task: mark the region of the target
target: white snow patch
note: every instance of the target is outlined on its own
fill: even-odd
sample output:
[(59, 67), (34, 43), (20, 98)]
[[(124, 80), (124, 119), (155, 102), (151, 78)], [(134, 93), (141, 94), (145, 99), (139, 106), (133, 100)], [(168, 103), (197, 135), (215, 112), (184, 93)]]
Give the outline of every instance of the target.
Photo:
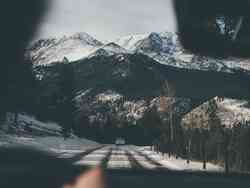
[(75, 164), (80, 165), (96, 166), (100, 166), (102, 161), (106, 156), (109, 152), (109, 148), (108, 147), (104, 147), (104, 148), (97, 150), (83, 157), (82, 159), (75, 163)]
[(84, 139), (73, 137), (75, 138), (71, 138), (64, 140), (64, 138), (55, 136), (36, 137), (28, 136), (22, 136), (9, 134), (5, 134), (2, 132), (0, 132), (1, 137), (0, 138), (0, 145), (9, 147), (13, 146), (15, 147), (26, 146), (35, 148), (47, 151), (51, 151), (57, 153), (69, 152), (71, 153), (83, 151), (86, 149), (98, 146), (98, 143)]
[(203, 168), (203, 163), (201, 162), (191, 161), (190, 164), (187, 164), (186, 160), (181, 158), (175, 159), (177, 158), (172, 157), (170, 158), (166, 155), (162, 155), (150, 150), (150, 147), (137, 147), (139, 150), (154, 160), (158, 162), (168, 169), (179, 171), (201, 171), (218, 172), (222, 172), (223, 170), (223, 168), (219, 166), (209, 163), (207, 163), (207, 168), (205, 171)]
[[(41, 128), (54, 130), (59, 132), (61, 131), (61, 127), (56, 123), (52, 122), (46, 122), (46, 123), (39, 121), (34, 117), (22, 114), (20, 114), (19, 117), (19, 122), (21, 123), (23, 122), (25, 127), (25, 123), (29, 123), (30, 126), (34, 128), (36, 127), (40, 127)], [(27, 127), (27, 124), (26, 125)]]
[(147, 109), (146, 101), (142, 100), (134, 102), (132, 101), (126, 101), (123, 105), (123, 107), (127, 113), (127, 115), (126, 115), (128, 119), (131, 119), (138, 120), (142, 118)]
[(115, 43), (119, 45), (128, 50), (133, 51), (136, 49), (136, 43), (137, 43), (142, 40), (148, 37), (150, 35), (148, 34), (139, 34), (135, 35), (125, 36), (115, 40)]
[(129, 161), (125, 151), (123, 150), (114, 150), (116, 149), (112, 150), (112, 153), (109, 161), (107, 165), (109, 167), (107, 168), (116, 169), (131, 168), (131, 165)]
[(250, 121), (250, 107), (247, 101), (231, 99), (225, 99), (221, 102), (218, 102), (219, 109), (219, 114), (218, 114), (223, 123), (224, 124), (228, 127), (230, 127), (234, 124), (238, 122)]
[[(8, 116), (8, 120), (5, 124), (5, 126), (12, 126), (12, 129), (15, 129), (15, 133), (8, 133), (8, 130), (0, 130), (0, 146), (9, 147), (30, 147), (54, 153), (58, 155), (61, 155), (65, 157), (69, 157), (82, 152), (87, 149), (94, 148), (100, 145), (96, 142), (85, 139), (79, 138), (73, 135), (69, 138), (65, 140), (62, 136), (61, 132), (61, 128), (58, 124), (54, 123), (47, 123), (36, 120), (35, 118), (24, 114), (19, 115), (18, 123), (18, 127), (14, 127), (10, 123), (12, 117), (10, 113)], [(40, 136), (36, 136), (38, 135), (33, 132), (39, 130)], [(24, 131), (28, 128), (29, 131)], [(55, 136), (49, 136), (53, 134)]]
[(75, 96), (75, 101), (79, 103), (85, 98), (83, 97), (86, 97), (92, 90), (93, 89), (89, 89), (82, 91), (78, 92), (76, 98)]
[(112, 91), (108, 91), (97, 95), (96, 98), (97, 101), (105, 103), (108, 102), (115, 102), (122, 99), (123, 97), (123, 96), (119, 94)]
[(177, 55), (176, 53), (176, 59), (178, 59), (184, 62), (191, 63), (194, 56), (193, 54), (184, 54), (182, 53)]
[[(250, 105), (248, 101), (231, 99), (227, 98), (223, 98), (215, 97), (214, 99), (216, 103), (217, 106), (216, 111), (217, 116), (220, 120), (221, 124), (225, 126), (227, 128), (232, 128), (235, 126), (239, 125), (239, 123), (245, 123), (250, 120)], [(207, 111), (209, 107), (209, 102), (205, 102), (205, 103), (199, 106), (183, 117), (182, 122), (184, 126), (190, 124), (194, 115), (202, 116), (205, 119), (209, 119), (209, 117)], [(206, 124), (206, 126), (210, 126), (208, 125)]]
[(104, 45), (86, 33), (77, 33), (71, 36), (64, 36), (60, 38), (49, 39), (41, 40), (37, 42), (32, 44), (30, 49), (28, 49), (27, 56), (32, 58), (34, 65), (49, 65), (52, 63), (58, 62), (62, 62), (64, 58), (67, 58), (70, 62), (82, 59), (87, 57), (95, 51), (101, 46)]

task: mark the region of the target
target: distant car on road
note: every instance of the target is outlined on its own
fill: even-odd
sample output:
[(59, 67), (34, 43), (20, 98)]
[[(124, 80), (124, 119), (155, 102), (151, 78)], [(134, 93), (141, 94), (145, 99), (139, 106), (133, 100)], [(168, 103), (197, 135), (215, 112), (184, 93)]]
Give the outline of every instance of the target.
[(115, 142), (115, 145), (125, 145), (126, 143), (125, 139), (123, 138), (117, 138)]

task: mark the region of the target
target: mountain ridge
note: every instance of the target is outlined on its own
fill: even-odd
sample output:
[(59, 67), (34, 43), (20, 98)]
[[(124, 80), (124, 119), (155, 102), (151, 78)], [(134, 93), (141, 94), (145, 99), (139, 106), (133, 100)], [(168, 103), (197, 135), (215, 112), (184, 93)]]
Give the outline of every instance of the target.
[[(190, 53), (182, 47), (178, 37), (178, 34), (170, 32), (153, 32), (148, 34), (126, 36), (109, 42), (105, 44), (95, 39), (86, 33), (79, 33), (69, 36), (65, 36), (59, 39), (53, 38), (40, 40), (32, 44), (27, 51), (27, 56), (30, 58), (34, 65), (50, 65), (51, 63), (60, 62), (66, 57), (71, 62), (86, 58), (90, 58), (96, 55), (104, 55), (108, 56), (118, 54), (131, 54), (141, 53), (153, 59), (159, 63), (164, 65), (168, 65), (179, 68), (184, 69), (207, 71), (212, 71), (232, 73), (239, 71), (250, 72), (250, 64), (247, 59), (231, 58), (223, 59), (201, 56)], [(83, 45), (81, 41), (86, 41)]]

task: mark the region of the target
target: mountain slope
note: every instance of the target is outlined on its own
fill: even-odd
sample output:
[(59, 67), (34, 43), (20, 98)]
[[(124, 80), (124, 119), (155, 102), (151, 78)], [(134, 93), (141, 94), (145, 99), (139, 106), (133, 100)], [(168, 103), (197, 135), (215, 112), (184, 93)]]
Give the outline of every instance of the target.
[[(112, 117), (116, 119), (123, 119), (124, 121), (133, 122), (141, 119), (146, 111), (152, 108), (156, 108), (159, 109), (161, 103), (160, 99), (162, 92), (162, 86), (165, 81), (166, 77), (164, 73), (166, 67), (162, 68), (158, 63), (144, 55), (120, 54), (121, 55), (105, 56), (95, 56), (91, 58), (78, 61), (67, 65), (72, 67), (74, 71), (76, 100), (78, 108), (80, 114), (84, 114), (90, 118), (92, 122), (99, 121), (103, 123), (107, 121), (108, 117)], [(47, 67), (36, 67), (36, 71), (43, 76), (41, 81), (43, 88), (41, 88), (41, 95), (52, 96), (57, 92), (58, 86), (58, 73), (62, 64), (57, 64)], [(179, 115), (184, 114), (190, 110), (191, 100), (179, 97), (174, 101), (175, 110)]]
[(141, 53), (153, 59), (161, 64), (184, 69), (208, 71), (213, 71), (230, 73), (234, 73), (238, 71), (250, 72), (250, 65), (249, 60), (245, 60), (237, 58), (229, 58), (223, 59), (201, 56), (190, 53), (183, 48), (176, 33), (166, 32), (158, 33), (154, 32), (149, 34), (139, 35), (132, 35), (119, 38), (107, 44), (102, 43), (85, 33), (79, 33), (72, 36), (59, 38), (60, 39), (51, 39), (41, 40), (35, 43), (29, 48), (27, 53), (35, 65), (49, 65), (54, 62), (61, 62), (66, 57), (71, 62), (86, 58), (90, 58), (94, 56), (111, 56), (117, 54), (134, 54)]
[[(60, 91), (60, 70), (68, 65), (74, 74), (74, 86), (75, 100), (77, 108), (74, 115), (77, 126), (80, 130), (81, 135), (95, 141), (110, 143), (118, 136), (128, 136), (132, 143), (143, 144), (134, 139), (138, 134), (142, 134), (144, 128), (145, 120), (148, 116), (154, 116), (151, 118), (161, 118), (160, 121), (167, 115), (162, 110), (162, 105), (166, 106), (170, 105), (176, 119), (181, 119), (184, 115), (189, 113), (192, 109), (217, 96), (239, 99), (249, 99), (250, 93), (250, 88), (249, 86), (250, 78), (247, 74), (240, 72), (234, 74), (212, 71), (205, 71), (180, 68), (161, 64), (146, 55), (139, 53), (133, 54), (117, 54), (109, 56), (103, 55), (98, 55), (70, 63), (58, 63), (51, 66), (36, 66), (35, 69), (40, 78), (40, 86), (39, 97), (41, 107), (37, 107), (39, 116), (46, 114), (45, 118), (58, 117), (58, 105), (56, 97)], [(148, 137), (143, 137), (144, 144), (148, 142)], [(166, 92), (166, 82), (169, 86)], [(170, 95), (173, 91), (174, 95)]]
[(126, 36), (119, 38), (115, 40), (114, 39), (114, 43), (115, 43), (130, 51), (134, 51), (136, 48), (136, 44), (140, 41), (146, 38), (147, 36), (148, 38), (148, 34), (143, 34), (141, 35), (137, 34), (139, 35), (134, 35)]
[(118, 54), (128, 54), (129, 52), (129, 51), (115, 43), (111, 42), (111, 43), (106, 44), (96, 50), (91, 54), (87, 57), (90, 58), (91, 58), (95, 56), (110, 56)]
[[(242, 122), (246, 121), (250, 121), (250, 112), (249, 103), (246, 101), (242, 100), (238, 100), (226, 98), (220, 98), (216, 97), (216, 98), (204, 103), (191, 111), (191, 112), (184, 116), (182, 122), (184, 126), (186, 125), (190, 125), (191, 122), (195, 120), (191, 118), (202, 118), (204, 122), (207, 122), (211, 113), (214, 113), (218, 118), (220, 121), (221, 126), (225, 126), (227, 128), (232, 128)], [(193, 124), (193, 128), (202, 128), (200, 124), (198, 122), (197, 126)], [(204, 126), (206, 126), (206, 123), (204, 123)], [(210, 106), (213, 105), (213, 107)]]
[(103, 45), (103, 44), (95, 39), (89, 35), (85, 33), (78, 33), (71, 36), (65, 36), (61, 38), (56, 38), (40, 40), (39, 41), (34, 43), (30, 48), (28, 48), (27, 56), (32, 60), (34, 65), (50, 65), (51, 63), (58, 62), (62, 61), (65, 57), (70, 61), (75, 61), (87, 57), (96, 50)]
[(249, 61), (244, 60), (237, 58), (218, 59), (210, 57), (205, 57), (197, 55), (192, 54), (186, 51), (182, 46), (176, 33), (166, 32), (156, 33), (154, 32), (147, 35), (137, 35), (125, 37), (115, 40), (119, 45), (136, 53), (142, 53), (152, 58), (161, 64), (173, 66), (179, 68), (208, 71), (213, 71), (233, 73), (239, 70), (250, 72), (250, 65)]
[[(140, 54), (120, 54), (111, 56), (95, 56), (91, 58), (78, 61), (67, 65), (72, 67), (74, 71), (76, 100), (79, 108), (83, 110), (91, 116), (95, 114), (94, 116), (103, 119), (107, 118), (107, 114), (112, 113), (116, 113), (118, 118), (122, 114), (123, 119), (129, 118), (132, 121), (142, 117), (147, 108), (154, 104), (159, 107), (160, 103), (159, 99), (164, 95), (168, 95), (163, 93), (163, 86), (166, 81), (170, 84), (175, 92), (176, 104), (180, 116), (187, 113), (193, 108), (216, 96), (222, 96), (239, 99), (244, 98), (249, 98), (250, 89), (249, 86), (250, 77), (242, 73), (237, 74), (223, 73), (211, 71), (201, 71), (185, 69), (181, 69), (174, 67), (160, 64), (147, 56)], [(58, 80), (57, 79), (61, 64), (56, 64), (49, 67), (36, 67), (37, 73), (43, 75), (41, 81), (43, 86), (42, 91), (49, 95), (53, 96), (53, 93), (57, 91)]]

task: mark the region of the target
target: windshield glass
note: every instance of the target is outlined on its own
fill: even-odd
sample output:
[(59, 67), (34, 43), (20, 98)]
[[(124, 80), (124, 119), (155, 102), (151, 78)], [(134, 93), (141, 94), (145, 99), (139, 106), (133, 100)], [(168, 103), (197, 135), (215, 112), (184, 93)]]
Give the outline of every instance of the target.
[[(201, 172), (225, 174), (250, 172), (250, 149), (248, 144), (250, 140), (250, 64), (248, 58), (236, 57), (229, 53), (224, 47), (228, 47), (224, 41), (244, 43), (247, 39), (249, 18), (245, 16), (232, 17), (221, 15), (206, 19), (195, 17), (196, 22), (189, 23), (190, 31), (205, 31), (212, 37), (216, 36), (222, 46), (223, 55), (218, 53), (212, 56), (200, 53), (201, 48), (191, 49), (182, 37), (188, 35), (188, 43), (204, 46), (208, 43), (199, 43), (203, 38), (193, 33), (186, 35), (178, 23), (181, 19), (175, 13), (172, 0), (157, 0), (153, 1), (137, 0), (129, 1), (115, 0), (106, 1), (100, 0), (84, 1), (52, 0), (34, 35), (30, 35), (27, 45), (21, 50), (23, 59), (20, 63), (9, 63), (6, 68), (8, 76), (3, 76), (4, 95), (0, 97), (1, 106), (0, 111), (0, 148), (12, 147), (19, 148), (28, 147), (35, 151), (42, 151), (59, 159), (70, 161), (74, 166), (87, 168), (99, 166), (107, 170), (128, 171), (132, 174), (136, 171), (143, 172)], [(30, 156), (19, 150), (21, 159), (19, 163), (25, 166)], [(4, 60), (10, 59), (16, 62), (20, 49), (16, 56), (4, 56)], [(15, 158), (10, 158), (6, 164), (16, 164)], [(212, 49), (219, 49), (219, 45), (213, 44)], [(47, 164), (34, 159), (36, 164)], [(13, 48), (8, 45), (7, 49), (13, 53)]]

